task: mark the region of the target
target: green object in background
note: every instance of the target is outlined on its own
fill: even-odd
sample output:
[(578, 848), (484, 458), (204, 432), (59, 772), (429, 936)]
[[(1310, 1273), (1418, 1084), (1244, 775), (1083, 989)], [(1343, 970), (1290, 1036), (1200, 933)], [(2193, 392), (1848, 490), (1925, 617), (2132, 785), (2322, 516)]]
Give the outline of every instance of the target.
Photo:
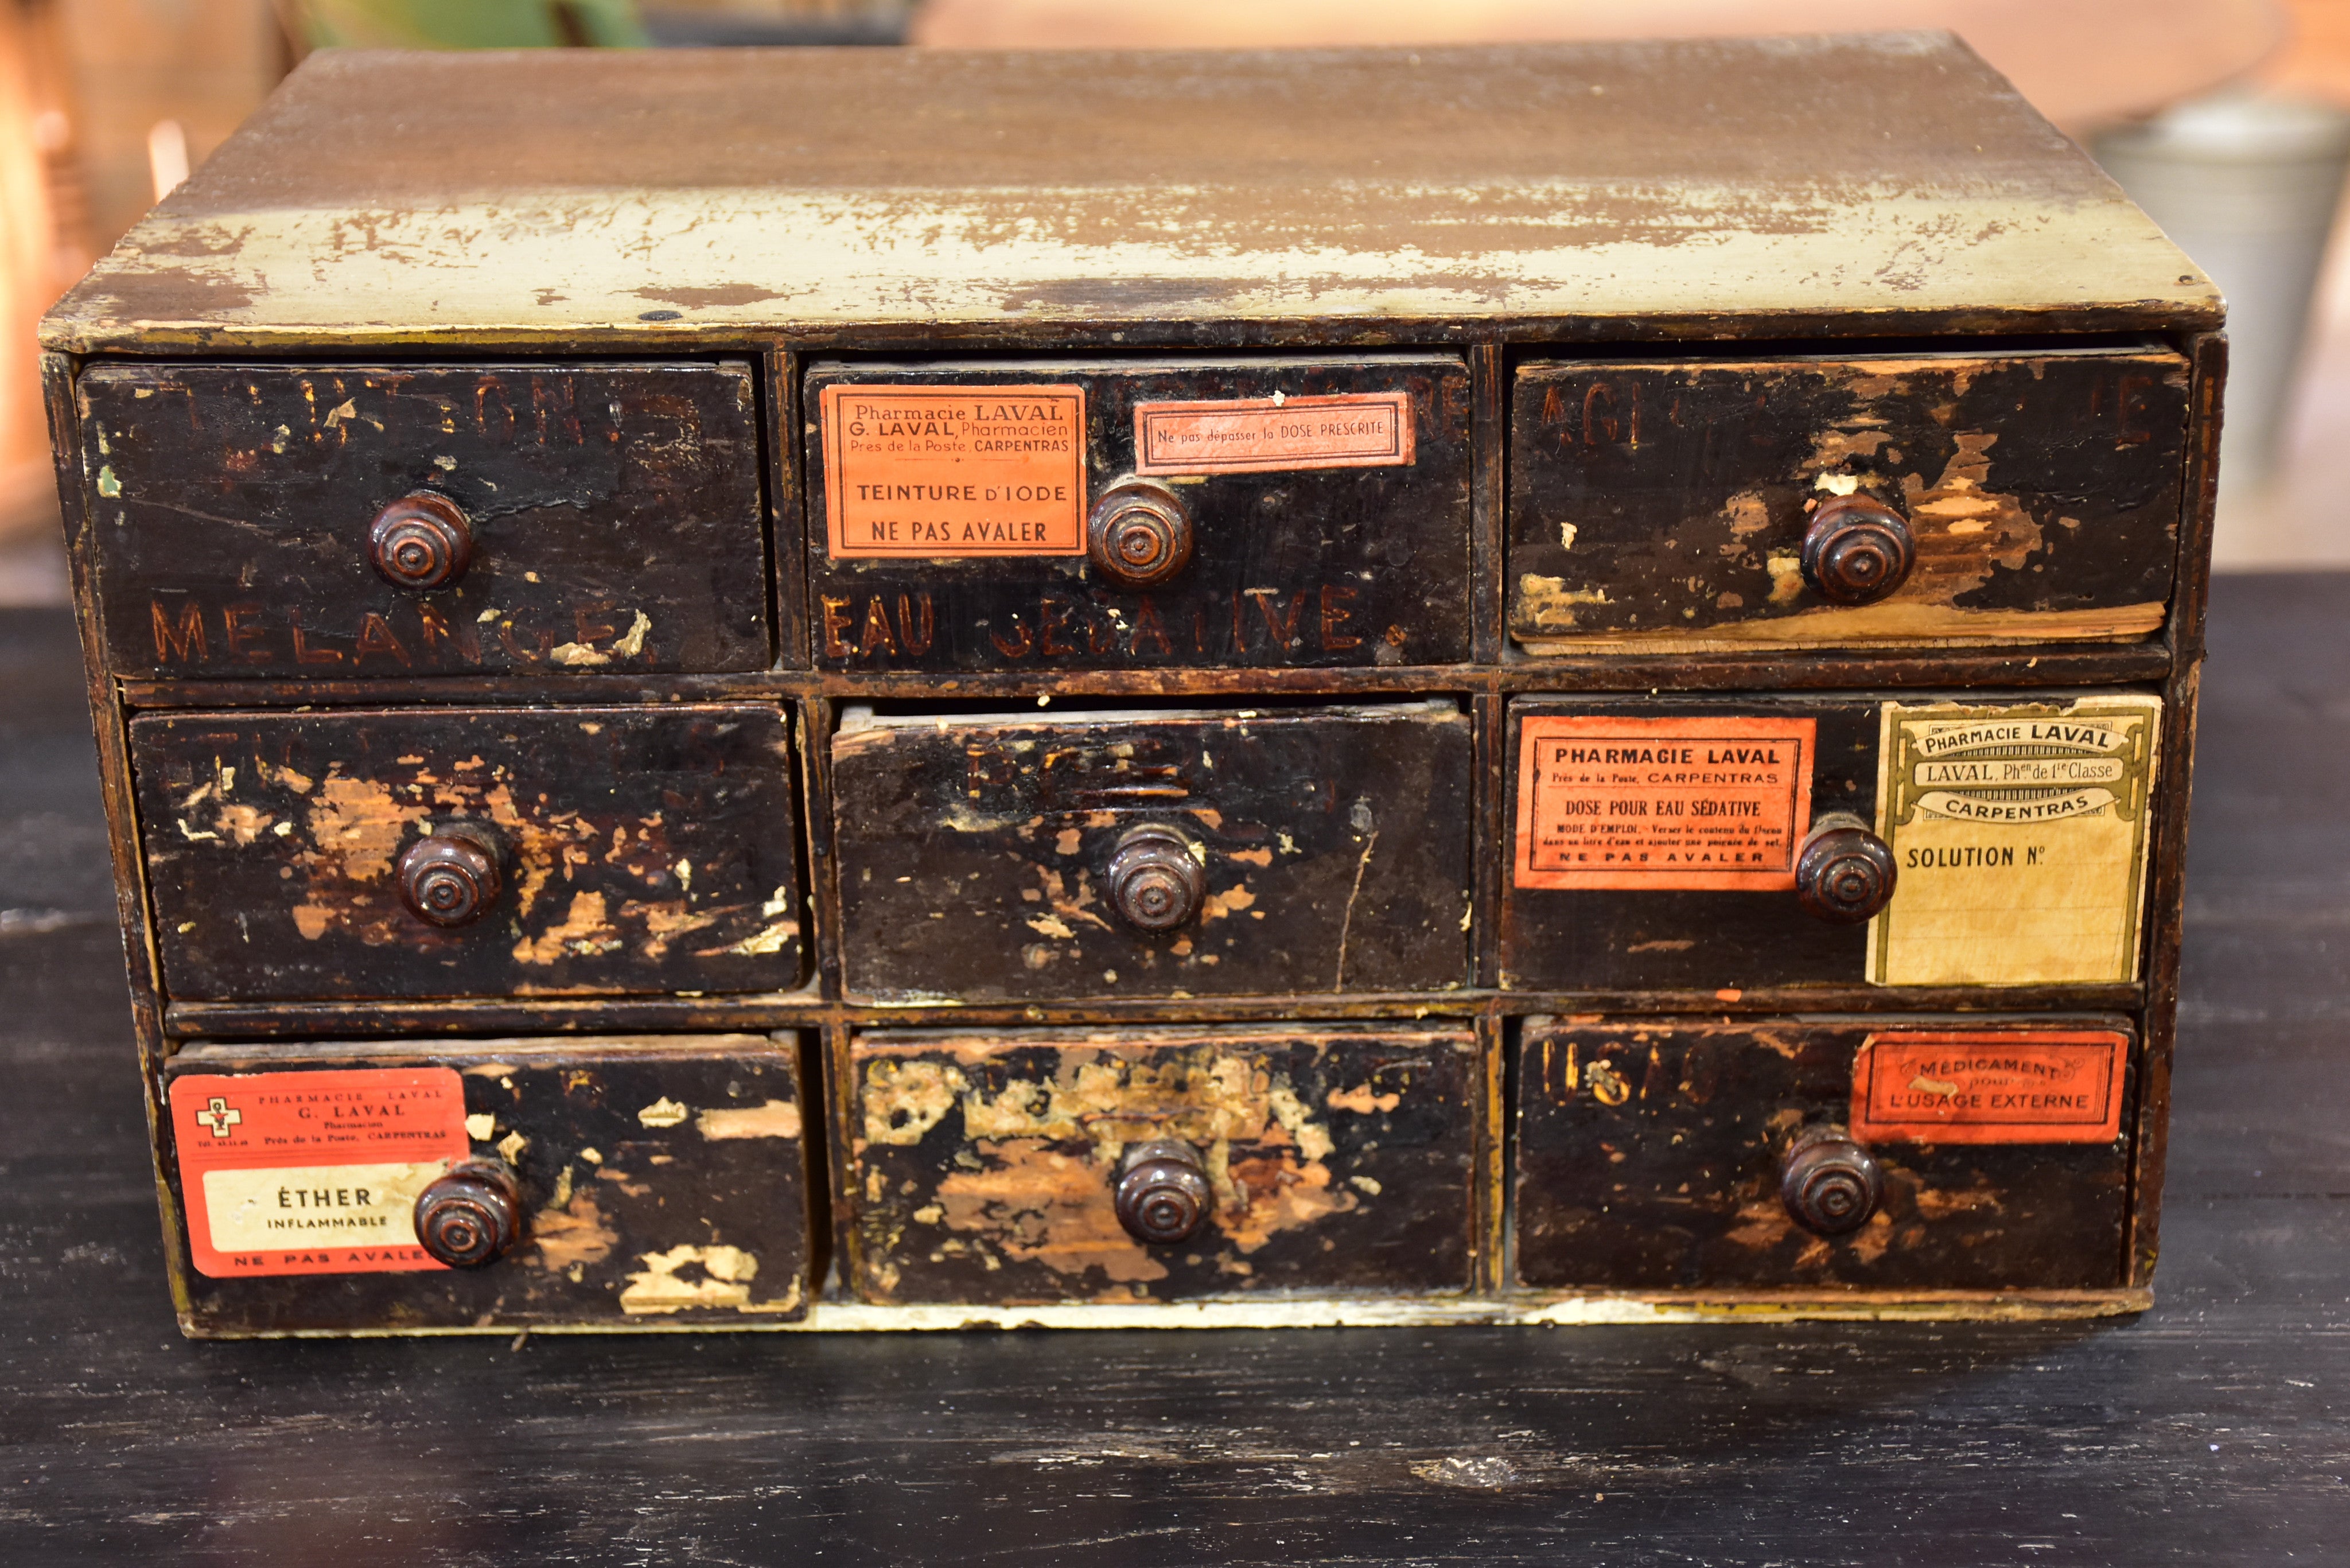
[(395, 47), (456, 49), (574, 47), (643, 47), (650, 42), (638, 17), (633, 0), (297, 0), (304, 32), (312, 47)]

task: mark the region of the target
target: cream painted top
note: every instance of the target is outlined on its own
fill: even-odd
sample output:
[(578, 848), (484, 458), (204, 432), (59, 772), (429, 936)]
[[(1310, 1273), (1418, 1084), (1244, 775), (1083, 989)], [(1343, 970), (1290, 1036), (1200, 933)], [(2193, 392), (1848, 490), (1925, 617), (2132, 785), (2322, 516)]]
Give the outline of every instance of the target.
[(415, 345), (655, 348), (772, 337), (814, 344), (1370, 342), (1501, 335), (1528, 339), (2152, 329), (2217, 325), (2218, 291), (2116, 187), (1961, 44), (1937, 33), (1852, 37), (1402, 50), (1035, 54), (888, 49), (425, 54), (330, 52), (312, 57), (233, 140), (127, 236), (43, 322), (51, 348), (210, 353)]

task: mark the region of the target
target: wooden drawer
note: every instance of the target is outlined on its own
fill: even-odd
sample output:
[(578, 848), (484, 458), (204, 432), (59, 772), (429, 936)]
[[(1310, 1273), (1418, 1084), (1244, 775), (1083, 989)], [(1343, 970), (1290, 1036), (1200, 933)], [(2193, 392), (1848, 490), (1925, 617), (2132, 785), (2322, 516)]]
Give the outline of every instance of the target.
[(1785, 1019), (1741, 1023), (1527, 1021), (1515, 1054), (1514, 1278), (1525, 1286), (1614, 1289), (1852, 1287), (1876, 1290), (2106, 1289), (2122, 1284), (2136, 1077), (2127, 1021), (2101, 1016), (2015, 1022), (1967, 1018)]
[[(493, 672), (712, 671), (764, 669), (770, 661), (756, 379), (748, 363), (348, 367), (127, 364), (93, 365), (78, 378), (97, 592), (109, 665), (117, 674), (321, 678), (399, 677)], [(421, 493), (428, 499), (388, 516), (386, 509)]]
[(1508, 716), (1512, 823), (1502, 938), (1503, 984), (1521, 990), (1745, 990), (1797, 986), (2122, 984), (2137, 980), (2161, 706), (2152, 695), (2113, 692), (2085, 695), (2012, 693), (1995, 702), (1862, 697), (1629, 700), (1532, 698), (1513, 701)]
[(1300, 1289), (1453, 1292), (1470, 1285), (1471, 1131), (1481, 1112), (1473, 1033), (1432, 1026), (1305, 1025), (993, 1033), (885, 1031), (859, 1034), (852, 1044), (846, 1134), (850, 1152), (850, 1288), (877, 1303), (1141, 1302)]
[(1471, 733), (1469, 720), (1449, 701), (1357, 707), (883, 717), (851, 708), (831, 743), (846, 983), (851, 992), (888, 1000), (1432, 991), (1467, 981)]
[(164, 1064), (169, 1128), (164, 1167), (179, 1216), (187, 1321), (196, 1333), (265, 1334), (328, 1330), (559, 1326), (743, 1326), (804, 1316), (811, 1295), (809, 1195), (795, 1039), (721, 1035), (188, 1047)]
[[(1530, 363), (1517, 370), (1513, 397), (1508, 614), (1512, 634), (1528, 652), (1572, 654), (2133, 639), (2158, 631), (2167, 612), (2178, 548), (2189, 367), (2171, 351), (2104, 349), (1990, 356), (1968, 354), (1668, 362), (1596, 360)], [(1907, 555), (1870, 521), (1869, 502), (1888, 509)]]
[(806, 383), (812, 623), (821, 668), (958, 670), (1450, 663), (1469, 657), (1469, 401), (1466, 366), (1451, 355), (1397, 354), (1284, 358), (893, 363), (817, 367)]
[(167, 989), (177, 999), (505, 996), (788, 989), (799, 981), (803, 951), (796, 826), (785, 721), (772, 706), (676, 706), (659, 709), (453, 710), (146, 715), (131, 722), (130, 743), (156, 934)]

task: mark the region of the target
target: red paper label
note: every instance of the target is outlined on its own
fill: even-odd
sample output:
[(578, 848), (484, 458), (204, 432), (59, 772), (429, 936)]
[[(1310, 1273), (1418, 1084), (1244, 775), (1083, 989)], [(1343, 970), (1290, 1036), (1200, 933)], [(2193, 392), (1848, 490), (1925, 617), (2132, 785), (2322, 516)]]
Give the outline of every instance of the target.
[(2111, 1143), (2118, 1135), (2128, 1041), (2116, 1032), (1955, 1031), (1892, 1033), (1869, 1036), (1855, 1057), (1850, 1129), (1859, 1141), (1958, 1144)]
[(835, 559), (1073, 556), (1086, 553), (1087, 431), (1083, 388), (1076, 386), (859, 385), (827, 385), (819, 395), (829, 556)]
[(1219, 473), (1408, 465), (1416, 460), (1409, 394), (1399, 391), (1307, 397), (1137, 403), (1135, 408), (1137, 473), (1145, 475)]
[(1514, 880), (1519, 888), (1784, 889), (1794, 887), (1794, 857), (1809, 817), (1817, 722), (1810, 719), (1535, 716), (1522, 721)]
[(171, 1084), (170, 1110), (194, 1266), (209, 1277), (430, 1270), (443, 1267), (417, 1246), (412, 1207), (423, 1187), (470, 1153), (460, 1075), (449, 1067), (187, 1075)]

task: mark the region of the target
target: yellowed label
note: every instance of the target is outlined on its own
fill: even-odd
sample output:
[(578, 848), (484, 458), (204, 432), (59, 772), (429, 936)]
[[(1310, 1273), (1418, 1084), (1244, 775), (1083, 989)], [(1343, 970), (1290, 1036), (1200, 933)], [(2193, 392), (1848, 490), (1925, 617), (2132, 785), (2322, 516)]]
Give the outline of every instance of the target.
[(412, 1215), (420, 1192), (447, 1169), (448, 1161), (211, 1169), (202, 1179), (211, 1247), (221, 1254), (308, 1252), (358, 1249), (371, 1254), (364, 1262), (381, 1265), (386, 1254), (404, 1262), (410, 1252), (420, 1253)]
[(2137, 978), (2160, 706), (2158, 697), (2121, 694), (2065, 704), (1884, 706), (1880, 745), (1877, 832), (1891, 846), (1898, 874), (1895, 897), (1870, 929), (1866, 979), (1886, 985), (2121, 983)]

